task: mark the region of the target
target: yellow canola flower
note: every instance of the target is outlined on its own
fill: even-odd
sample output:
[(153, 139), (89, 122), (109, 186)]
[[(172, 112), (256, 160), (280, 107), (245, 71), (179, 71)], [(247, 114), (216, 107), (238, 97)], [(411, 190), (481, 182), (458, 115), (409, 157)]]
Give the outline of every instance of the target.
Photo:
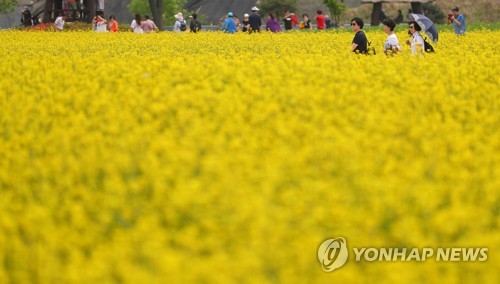
[[(379, 54), (372, 56), (349, 54), (353, 34), (349, 32), (233, 34), (214, 33), (182, 34), (161, 33), (148, 35), (74, 32), (63, 33), (0, 31), (0, 39), (4, 44), (0, 53), (0, 283), (172, 283), (197, 282), (224, 283), (245, 282), (264, 283), (383, 282), (496, 283), (500, 269), (499, 195), (500, 181), (500, 121), (498, 73), (500, 31), (482, 30), (459, 37), (450, 32), (442, 32), (435, 53), (412, 57), (409, 47), (389, 58), (380, 52), (386, 35), (380, 31), (367, 34)], [(318, 246), (326, 239), (339, 236), (347, 238), (349, 247), (487, 247), (489, 251), (487, 262), (354, 262), (352, 255), (344, 268), (325, 274), (316, 258)], [(396, 32), (402, 43), (406, 38), (405, 32)]]

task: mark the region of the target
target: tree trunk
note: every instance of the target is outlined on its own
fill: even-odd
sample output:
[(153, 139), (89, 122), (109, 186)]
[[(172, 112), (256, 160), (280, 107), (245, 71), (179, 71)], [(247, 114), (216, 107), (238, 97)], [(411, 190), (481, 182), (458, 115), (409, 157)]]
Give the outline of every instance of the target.
[(420, 2), (411, 2), (411, 4), (412, 12), (416, 14), (423, 14), (423, 4)]
[(45, 5), (44, 13), (43, 18), (43, 23), (47, 23), (51, 21), (52, 17), (52, 12), (54, 5), (54, 0), (46, 0)]
[(88, 16), (89, 17), (85, 20), (90, 23), (91, 23), (94, 18), (96, 15), (96, 0), (89, 0), (87, 1), (88, 7), (85, 8), (89, 11)]
[(373, 8), (371, 18), (371, 25), (374, 26), (378, 26), (380, 21), (380, 15), (382, 11), (382, 2), (378, 2), (373, 4)]
[(163, 30), (162, 18), (163, 14), (163, 0), (149, 0), (149, 3), (151, 10), (153, 18), (153, 20), (158, 28), (159, 30)]

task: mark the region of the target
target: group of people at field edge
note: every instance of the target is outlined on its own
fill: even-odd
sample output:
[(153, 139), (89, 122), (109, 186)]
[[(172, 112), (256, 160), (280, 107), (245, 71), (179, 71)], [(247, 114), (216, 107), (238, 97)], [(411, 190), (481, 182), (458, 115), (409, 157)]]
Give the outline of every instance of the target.
[[(259, 9), (254, 6), (251, 10), (251, 14), (244, 14), (244, 18), (241, 22), (232, 12), (228, 12), (227, 17), (222, 24), (221, 30), (227, 33), (233, 33), (240, 31), (251, 33), (262, 31), (262, 21), (261, 17), (258, 13)], [(368, 53), (369, 43), (366, 35), (363, 30), (364, 24), (363, 19), (356, 17), (351, 20), (351, 28), (355, 33), (351, 48), (351, 52), (364, 54)], [(387, 18), (382, 21), (384, 31), (388, 36), (383, 46), (384, 52), (393, 54), (401, 51), (401, 46), (394, 30), (400, 19), (395, 20)], [(409, 24), (408, 33), (411, 38), (404, 42), (410, 47), (413, 54), (421, 51), (425, 51), (426, 43), (421, 34), (422, 28), (417, 22), (411, 21)], [(105, 19), (102, 11), (98, 11), (93, 21), (93, 29), (97, 32), (118, 32), (118, 23), (114, 16), (110, 16), (108, 21)], [(140, 34), (153, 32), (158, 30), (156, 25), (146, 14), (143, 20), (140, 14), (136, 14), (130, 26), (130, 31)], [(465, 17), (459, 11), (459, 7), (453, 7), (448, 15), (448, 23), (453, 24), (456, 35), (464, 35), (466, 31)], [(322, 10), (317, 10), (315, 18), (317, 25), (317, 29), (321, 30), (333, 26), (327, 15), (323, 15)], [(290, 30), (297, 25), (298, 20), (295, 14), (286, 10), (283, 18), (285, 30)], [(281, 31), (281, 26), (272, 13), (269, 13), (265, 28), (265, 30), (276, 33)], [(187, 30), (188, 26), (186, 21), (181, 13), (174, 15), (176, 19), (173, 30), (176, 32), (183, 32)], [(197, 14), (191, 14), (192, 19), (189, 25), (189, 30), (196, 33), (201, 30), (202, 26), (198, 19)], [(312, 29), (312, 25), (308, 15), (304, 14), (299, 25), (299, 29)], [(54, 26), (57, 31), (62, 31), (67, 15), (62, 15), (56, 19)]]
[(143, 20), (140, 14), (135, 14), (134, 19), (131, 23), (130, 27), (130, 31), (134, 33), (140, 34), (144, 34), (144, 33), (148, 34), (152, 32), (157, 31), (158, 29), (155, 23), (150, 18), (148, 15), (145, 15)]
[[(362, 19), (356, 17), (351, 20), (351, 29), (355, 32), (355, 36), (352, 42), (351, 52), (365, 54), (368, 52), (368, 47), (369, 43), (363, 29), (364, 24)], [(382, 22), (384, 31), (388, 36), (384, 44), (384, 53), (389, 54), (393, 54), (399, 52), (401, 49), (398, 38), (394, 32), (396, 25), (396, 21), (392, 19), (387, 18)], [(411, 53), (415, 54), (426, 50), (426, 43), (420, 32), (422, 31), (422, 27), (415, 21), (409, 22), (408, 34), (412, 37), (404, 42), (411, 47)], [(465, 19), (463, 15), (459, 13), (459, 7), (454, 7), (451, 9), (453, 13), (448, 15), (448, 23), (453, 23), (455, 35), (465, 35), (466, 29)]]
[[(227, 33), (234, 33), (238, 31), (241, 31), (250, 33), (262, 31), (262, 20), (260, 15), (258, 14), (259, 8), (253, 7), (251, 10), (251, 14), (244, 14), (244, 18), (242, 22), (233, 12), (228, 12), (227, 17), (221, 25), (221, 30)], [(319, 10), (316, 13), (315, 19), (317, 23), (317, 29), (322, 30), (332, 28), (333, 24), (328, 15), (323, 15), (323, 11)], [(273, 13), (268, 13), (265, 30), (276, 33), (283, 31), (280, 24)], [(298, 25), (297, 15), (287, 10), (283, 16), (284, 28), (286, 30), (291, 30)], [(309, 18), (308, 14), (303, 14), (302, 19), (299, 25), (299, 29), (312, 29), (313, 26)]]

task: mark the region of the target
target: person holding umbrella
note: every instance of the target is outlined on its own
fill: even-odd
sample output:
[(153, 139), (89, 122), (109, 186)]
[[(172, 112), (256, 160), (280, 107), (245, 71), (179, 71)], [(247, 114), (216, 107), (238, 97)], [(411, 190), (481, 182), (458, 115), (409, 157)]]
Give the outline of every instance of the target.
[(410, 14), (410, 16), (411, 21), (409, 22), (413, 21), (416, 22), (419, 27), (420, 27), (421, 31), (425, 32), (429, 38), (432, 42), (437, 43), (438, 41), (438, 31), (436, 27), (433, 22), (429, 18), (424, 15), (420, 14), (413, 14), (414, 13)]
[(424, 40), (420, 34), (421, 28), (415, 21), (411, 21), (409, 25), (409, 29), (408, 33), (412, 36), (412, 41), (406, 39), (406, 43), (410, 46), (411, 46), (411, 51), (413, 55), (419, 51), (425, 50), (424, 49)]
[(454, 7), (450, 10), (452, 10), (452, 14), (448, 14), (448, 24), (451, 23), (453, 24), (455, 34), (460, 35), (464, 35), (466, 31), (466, 28), (465, 19), (463, 15), (459, 13), (459, 9), (458, 7)]

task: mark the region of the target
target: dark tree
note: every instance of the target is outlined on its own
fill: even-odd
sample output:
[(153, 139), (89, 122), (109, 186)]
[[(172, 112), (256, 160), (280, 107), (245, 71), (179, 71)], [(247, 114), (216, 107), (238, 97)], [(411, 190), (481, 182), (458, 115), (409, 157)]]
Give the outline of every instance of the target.
[(163, 29), (162, 18), (164, 8), (163, 5), (163, 0), (149, 0), (149, 3), (153, 18), (154, 21), (157, 27), (161, 30)]

